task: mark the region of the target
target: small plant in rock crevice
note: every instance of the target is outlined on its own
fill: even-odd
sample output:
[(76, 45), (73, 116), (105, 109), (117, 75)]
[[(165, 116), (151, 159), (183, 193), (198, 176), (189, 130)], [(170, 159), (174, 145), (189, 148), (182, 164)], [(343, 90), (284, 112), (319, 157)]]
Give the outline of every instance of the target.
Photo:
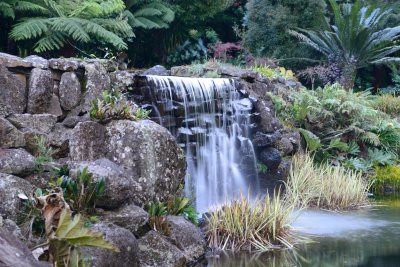
[(35, 172), (39, 173), (43, 173), (46, 164), (50, 164), (54, 161), (52, 156), (53, 152), (53, 149), (47, 145), (47, 141), (45, 137), (41, 136), (35, 136), (35, 145), (37, 150), (36, 154), (35, 163)]
[(174, 196), (174, 197), (170, 199), (167, 203), (167, 213), (171, 215), (182, 216), (196, 225), (197, 223), (198, 213), (190, 203), (189, 199), (184, 197), (180, 197)]
[(124, 95), (119, 92), (119, 90), (114, 90), (110, 91), (104, 91), (102, 94), (102, 99), (93, 100), (91, 104), (90, 113), (90, 118), (101, 123), (106, 123), (112, 120), (137, 120), (146, 119), (150, 112), (136, 107), (134, 103), (126, 99)]
[(147, 206), (147, 211), (149, 214), (149, 222), (150, 226), (153, 230), (158, 231), (162, 233), (167, 236), (170, 235), (170, 227), (167, 220), (167, 214), (168, 216), (167, 208), (165, 204), (161, 202), (150, 202)]

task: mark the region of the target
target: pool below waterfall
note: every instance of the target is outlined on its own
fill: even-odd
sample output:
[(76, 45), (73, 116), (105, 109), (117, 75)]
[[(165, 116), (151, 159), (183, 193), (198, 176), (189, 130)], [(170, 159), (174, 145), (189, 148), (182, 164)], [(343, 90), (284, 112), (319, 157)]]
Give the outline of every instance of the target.
[(217, 256), (208, 257), (208, 267), (221, 267), (238, 266), (242, 267), (281, 266), (304, 266), (308, 267), (327, 266), (390, 267), (400, 267), (400, 200), (379, 202), (376, 206), (355, 211), (337, 213), (322, 211), (305, 211), (298, 218), (294, 224), (296, 231), (305, 237), (310, 238), (312, 242), (296, 246), (296, 250), (287, 250), (256, 254), (242, 253), (236, 254), (224, 253)]

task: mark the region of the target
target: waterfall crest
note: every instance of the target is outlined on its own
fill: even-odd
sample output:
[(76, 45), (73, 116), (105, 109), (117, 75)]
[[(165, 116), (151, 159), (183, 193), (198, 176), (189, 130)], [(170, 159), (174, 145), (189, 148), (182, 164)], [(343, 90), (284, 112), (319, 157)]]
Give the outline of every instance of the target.
[(186, 152), (188, 170), (185, 179), (185, 192), (188, 197), (196, 199), (195, 205), (198, 212), (205, 212), (212, 207), (239, 196), (241, 192), (246, 195), (249, 191), (254, 196), (258, 191), (258, 180), (256, 168), (256, 161), (253, 147), (250, 139), (250, 116), (252, 108), (252, 102), (246, 98), (241, 98), (232, 79), (191, 78), (168, 76), (146, 76), (150, 85), (153, 103), (156, 107), (161, 124), (168, 128)]

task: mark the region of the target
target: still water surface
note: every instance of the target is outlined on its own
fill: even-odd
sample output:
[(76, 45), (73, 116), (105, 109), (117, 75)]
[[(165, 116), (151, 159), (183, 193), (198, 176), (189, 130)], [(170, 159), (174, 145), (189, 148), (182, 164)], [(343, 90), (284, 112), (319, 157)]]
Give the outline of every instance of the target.
[(361, 210), (356, 212), (336, 213), (320, 211), (309, 211), (303, 212), (294, 224), (296, 231), (312, 239), (314, 243), (299, 245), (295, 251), (286, 250), (272, 253), (254, 254), (244, 253), (233, 255), (227, 253), (216, 257), (209, 257), (208, 262), (208, 267), (256, 267), (267, 266), (276, 267), (280, 266), (287, 267), (293, 266), (316, 267), (352, 266), (359, 267), (400, 267), (400, 200), (378, 202), (385, 205)]

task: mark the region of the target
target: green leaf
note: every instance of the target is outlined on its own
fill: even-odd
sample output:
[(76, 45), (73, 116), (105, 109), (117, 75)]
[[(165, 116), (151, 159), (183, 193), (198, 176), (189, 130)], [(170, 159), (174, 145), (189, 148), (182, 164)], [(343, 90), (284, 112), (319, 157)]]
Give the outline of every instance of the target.
[(320, 148), (322, 147), (320, 139), (316, 135), (311, 132), (307, 130), (303, 129), (300, 128), (299, 131), (301, 133), (305, 140), (307, 145), (308, 150), (311, 152), (315, 151)]

